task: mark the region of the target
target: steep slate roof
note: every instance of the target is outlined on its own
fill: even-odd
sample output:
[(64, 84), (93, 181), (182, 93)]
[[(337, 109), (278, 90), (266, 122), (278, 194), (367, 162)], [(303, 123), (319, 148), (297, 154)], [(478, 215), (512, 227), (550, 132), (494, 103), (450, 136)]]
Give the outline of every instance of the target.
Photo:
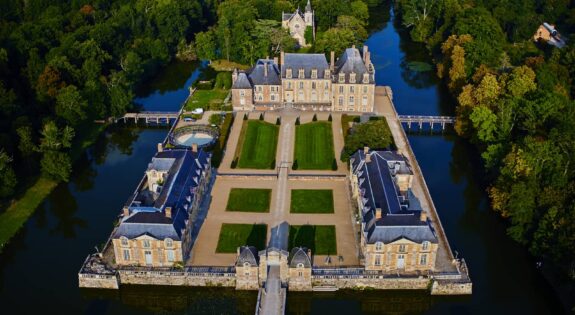
[(324, 79), (325, 70), (330, 68), (324, 54), (314, 54), (292, 53), (286, 53), (284, 56), (284, 63), (281, 70), (281, 75), (282, 79), (286, 78), (286, 69), (291, 68), (292, 70), (292, 78), (298, 78), (299, 69), (304, 69), (304, 74), (306, 79), (310, 79), (312, 69), (317, 69), (317, 75), (318, 79)]
[[(334, 82), (338, 82), (339, 73), (345, 73), (345, 82), (349, 84), (350, 73), (356, 73), (356, 82), (359, 83), (363, 82), (363, 74), (369, 72), (358, 49), (356, 48), (347, 48), (340, 58), (336, 61), (335, 66), (335, 71)], [(374, 77), (371, 73), (369, 76), (369, 83), (375, 83)]]
[[(419, 243), (426, 241), (437, 243), (437, 238), (429, 220), (421, 221), (420, 216), (422, 211), (419, 201), (409, 190), (406, 196), (402, 195), (395, 182), (395, 174), (413, 174), (405, 157), (391, 151), (370, 151), (371, 162), (366, 162), (366, 156), (364, 150), (359, 150), (352, 157), (351, 166), (354, 174), (358, 176), (359, 188), (363, 196), (363, 203), (362, 216), (364, 231), (368, 243), (382, 242), (389, 243), (404, 238)], [(382, 212), (381, 218), (376, 219), (375, 212), (378, 207)]]
[[(194, 152), (187, 150), (165, 150), (156, 154), (154, 158), (158, 160), (163, 159), (170, 159), (174, 160), (168, 172), (168, 176), (158, 198), (150, 205), (141, 206), (138, 199), (142, 195), (141, 192), (129, 200), (127, 205), (130, 210), (130, 215), (124, 218), (114, 233), (113, 238), (118, 238), (122, 236), (133, 238), (143, 235), (149, 235), (158, 239), (171, 238), (175, 240), (181, 240), (183, 231), (189, 218), (187, 209), (193, 201), (193, 193), (199, 182), (209, 162), (209, 154), (201, 150)], [(171, 207), (171, 218), (166, 217), (165, 211), (166, 207)], [(138, 189), (147, 189), (142, 186)]]
[[(254, 85), (281, 85), (281, 81), (279, 76), (280, 72), (278, 67), (273, 60), (265, 59), (259, 59), (256, 63), (254, 67), (250, 70), (248, 75), (250, 82)], [(267, 74), (266, 76), (265, 69), (267, 67)]]
[(236, 261), (236, 266), (243, 266), (246, 262), (250, 264), (252, 266), (258, 266), (259, 264), (259, 257), (257, 249), (253, 246), (241, 246), (239, 255)]
[(245, 72), (239, 72), (236, 81), (233, 83), (232, 88), (233, 89), (251, 89), (252, 87), (247, 75)]
[(282, 21), (288, 21), (292, 19), (294, 17), (298, 15), (303, 19), (304, 19), (303, 12), (300, 11), (299, 6), (294, 13), (283, 13), (282, 17)]
[(310, 258), (307, 253), (307, 248), (303, 247), (296, 247), (291, 250), (291, 251), (288, 258), (289, 266), (289, 267), (294, 268), (298, 267), (298, 264), (303, 264), (303, 266), (307, 268), (311, 268), (312, 264)]

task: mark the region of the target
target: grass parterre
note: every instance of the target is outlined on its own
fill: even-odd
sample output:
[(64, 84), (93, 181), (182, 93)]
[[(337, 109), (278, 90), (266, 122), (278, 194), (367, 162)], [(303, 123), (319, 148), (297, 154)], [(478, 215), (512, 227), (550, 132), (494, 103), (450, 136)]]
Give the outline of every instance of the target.
[(278, 137), (279, 130), (279, 126), (259, 120), (245, 120), (243, 125), (238, 144), (236, 156), (237, 162), (236, 167), (240, 168), (255, 169), (275, 169), (275, 160)]
[(221, 229), (219, 236), (218, 244), (216, 249), (216, 253), (236, 253), (238, 247), (246, 245), (254, 246), (260, 250), (265, 248), (267, 233), (267, 224), (233, 224), (223, 223)]
[(257, 189), (235, 188), (231, 188), (226, 208), (226, 211), (253, 212), (269, 212), (270, 203), (271, 195), (271, 189)]
[(297, 189), (299, 190), (291, 190), (291, 196), (290, 213), (334, 213), (334, 206), (333, 191), (329, 190)]
[(289, 232), (289, 248), (302, 246), (311, 249), (312, 253), (316, 255), (337, 255), (336, 228), (334, 225), (291, 225)]
[(297, 169), (304, 170), (328, 170), (332, 169), (334, 158), (334, 148), (331, 122), (323, 121), (317, 121), (296, 126), (296, 133), (294, 153), (294, 161), (297, 161)]

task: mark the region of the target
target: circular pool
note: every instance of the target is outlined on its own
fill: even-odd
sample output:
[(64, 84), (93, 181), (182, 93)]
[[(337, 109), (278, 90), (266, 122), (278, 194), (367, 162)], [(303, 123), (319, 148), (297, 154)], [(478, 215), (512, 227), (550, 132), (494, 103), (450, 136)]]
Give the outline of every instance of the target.
[(176, 129), (170, 137), (170, 143), (177, 147), (184, 147), (188, 148), (195, 144), (200, 148), (211, 145), (217, 139), (218, 135), (217, 129), (210, 126), (202, 125), (196, 126), (189, 126)]

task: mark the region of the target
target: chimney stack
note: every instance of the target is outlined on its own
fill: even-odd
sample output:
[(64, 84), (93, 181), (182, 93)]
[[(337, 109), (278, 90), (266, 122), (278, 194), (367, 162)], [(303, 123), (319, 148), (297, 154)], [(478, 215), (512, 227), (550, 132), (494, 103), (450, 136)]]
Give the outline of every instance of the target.
[(368, 51), (366, 51), (365, 56), (365, 60), (364, 62), (366, 66), (368, 69), (369, 71), (369, 67), (371, 63), (371, 58), (370, 54), (372, 54)]
[(267, 77), (268, 75), (268, 64), (266, 61), (264, 64), (264, 76)]
[(364, 63), (366, 63), (366, 62), (367, 58), (366, 60), (368, 50), (368, 46), (366, 45), (364, 45), (363, 48), (363, 53), (362, 55)]
[(123, 216), (125, 217), (129, 216), (130, 212), (129, 213), (129, 208), (127, 207), (123, 207)]
[(192, 144), (191, 148), (192, 152), (198, 152), (198, 144), (196, 143), (192, 143)]
[(232, 83), (233, 83), (237, 80), (238, 74), (238, 73), (237, 69), (234, 69), (233, 73), (232, 71)]
[(170, 207), (166, 207), (165, 210), (165, 214), (166, 218), (172, 218), (172, 208)]
[(158, 143), (157, 146), (157, 152), (163, 152), (163, 145), (162, 143)]
[(311, 255), (312, 255), (311, 249), (308, 249), (307, 252), (308, 257), (311, 259)]
[(278, 57), (274, 57), (273, 60), (274, 64), (277, 65), (278, 63)]
[(352, 44), (352, 49), (355, 49), (356, 48), (355, 43), (353, 46)]
[(283, 65), (285, 61), (284, 58), (285, 60), (285, 55), (283, 51), (281, 51), (280, 54), (280, 58), (279, 63), (280, 61), (279, 65), (282, 66), (283, 66)]
[(330, 53), (330, 69), (333, 73), (334, 70), (335, 64), (335, 53), (336, 52), (332, 51)]
[(366, 163), (370, 163), (371, 161), (371, 153), (367, 153), (365, 156), (365, 161)]
[(427, 222), (427, 214), (426, 212), (422, 210), (420, 214), (420, 220), (424, 222)]
[(381, 219), (382, 217), (382, 212), (381, 208), (376, 208), (375, 214), (375, 218), (377, 219)]

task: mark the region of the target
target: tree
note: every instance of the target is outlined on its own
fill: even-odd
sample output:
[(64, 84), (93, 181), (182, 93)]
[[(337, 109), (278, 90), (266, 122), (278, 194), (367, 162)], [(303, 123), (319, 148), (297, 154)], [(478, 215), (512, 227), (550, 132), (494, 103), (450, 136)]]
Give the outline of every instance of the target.
[(413, 40), (420, 42), (425, 41), (431, 34), (434, 25), (433, 16), (439, 8), (438, 0), (406, 0), (401, 2), (403, 11), (403, 25), (412, 29), (410, 33)]
[(369, 147), (375, 149), (384, 149), (389, 147), (393, 142), (391, 133), (385, 120), (372, 120), (367, 122), (355, 125), (351, 133), (346, 136), (345, 144), (342, 157), (342, 160), (346, 160), (356, 151), (365, 147)]
[(320, 34), (316, 40), (315, 47), (316, 52), (330, 53), (328, 52), (333, 51), (338, 55), (342, 53), (347, 48), (351, 47), (356, 41), (356, 37), (352, 31), (348, 29), (331, 28), (325, 32)]
[(17, 133), (19, 137), (19, 141), (18, 148), (22, 156), (26, 158), (31, 156), (37, 149), (33, 139), (32, 132), (32, 128), (28, 126), (22, 126), (17, 129)]
[(208, 31), (197, 33), (195, 36), (195, 45), (197, 54), (200, 59), (209, 60), (213, 60), (217, 58), (217, 51), (216, 40), (215, 35), (213, 29), (206, 30)]
[(532, 91), (536, 89), (535, 79), (536, 75), (534, 71), (530, 68), (526, 66), (521, 66), (514, 69), (511, 74), (510, 78), (506, 86), (508, 92), (514, 97), (521, 97), (527, 93)]
[(362, 1), (357, 0), (359, 1), (355, 1), (351, 2), (350, 7), (351, 5), (351, 11), (354, 17), (365, 24), (368, 22), (369, 16), (369, 12), (367, 4), (366, 4)]
[(87, 117), (86, 112), (88, 106), (87, 102), (81, 95), (77, 88), (73, 85), (69, 85), (59, 91), (56, 100), (56, 114), (64, 119), (73, 126), (79, 123)]
[(12, 158), (8, 156), (4, 150), (0, 148), (0, 198), (5, 198), (10, 196), (14, 193), (14, 189), (17, 183), (17, 179), (15, 173), (10, 164), (12, 163)]
[(68, 182), (72, 169), (71, 161), (70, 157), (67, 153), (63, 152), (55, 151), (49, 151), (44, 153), (41, 161), (41, 165), (42, 173), (48, 177), (58, 181)]
[(497, 117), (488, 107), (484, 106), (479, 106), (474, 108), (470, 116), (470, 119), (474, 127), (477, 131), (477, 135), (478, 139), (484, 142), (490, 142), (495, 140), (495, 136), (497, 128)]

